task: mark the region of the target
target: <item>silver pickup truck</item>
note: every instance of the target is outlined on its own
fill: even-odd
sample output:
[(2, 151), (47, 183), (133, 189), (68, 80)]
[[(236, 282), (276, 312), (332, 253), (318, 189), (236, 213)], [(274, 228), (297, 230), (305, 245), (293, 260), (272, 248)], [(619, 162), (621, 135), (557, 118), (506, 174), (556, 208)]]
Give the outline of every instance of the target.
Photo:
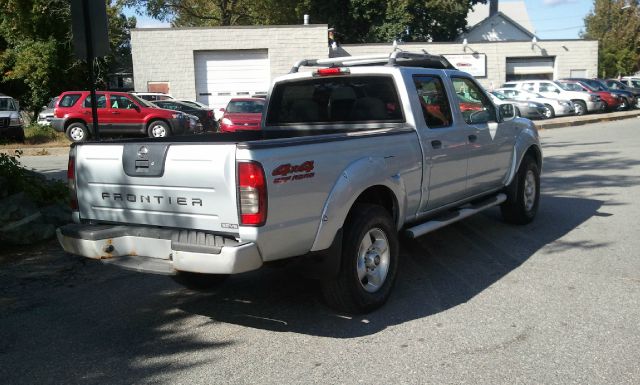
[(172, 275), (187, 287), (206, 288), (220, 283), (226, 276), (257, 269), (266, 264), (290, 262), (321, 281), (323, 295), (330, 306), (349, 313), (368, 312), (384, 304), (396, 279), (399, 254), (399, 236), (417, 237), (498, 204), (506, 221), (522, 225), (533, 220), (539, 204), (542, 155), (536, 127), (528, 120), (514, 117), (513, 105), (495, 106), (480, 85), (469, 74), (455, 70), (442, 56), (396, 52), (386, 57), (351, 57), (299, 61), (288, 75), (276, 79), (268, 95), (261, 131), (215, 134), (208, 136), (150, 139), (74, 144), (70, 152), (68, 175), (75, 223), (59, 228), (58, 238), (65, 251), (139, 271)]

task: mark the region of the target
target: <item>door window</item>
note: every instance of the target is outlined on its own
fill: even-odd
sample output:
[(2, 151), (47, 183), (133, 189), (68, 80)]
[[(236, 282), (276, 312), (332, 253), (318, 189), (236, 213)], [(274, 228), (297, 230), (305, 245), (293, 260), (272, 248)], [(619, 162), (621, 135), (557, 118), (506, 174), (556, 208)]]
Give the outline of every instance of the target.
[(114, 109), (134, 109), (135, 107), (135, 103), (125, 96), (121, 95), (110, 95), (110, 100), (111, 108)]
[(453, 77), (452, 81), (456, 94), (461, 112), (466, 123), (469, 124), (477, 124), (486, 123), (490, 121), (496, 121), (496, 112), (494, 107), (485, 93), (474, 81), (468, 78), (463, 78)]
[(438, 128), (450, 126), (452, 123), (452, 117), (449, 102), (441, 79), (433, 76), (414, 76), (414, 82), (420, 103), (426, 125), (430, 128)]
[[(103, 93), (103, 95), (96, 95), (97, 97), (97, 108), (106, 108), (106, 97)], [(84, 100), (83, 107), (86, 108), (91, 108), (92, 106), (91, 100), (91, 96), (89, 96)]]
[(536, 91), (535, 88), (535, 83), (524, 83), (523, 88), (524, 90), (532, 92)]
[(557, 87), (551, 83), (543, 82), (541, 82), (539, 87), (539, 91), (542, 92), (555, 92), (557, 91)]

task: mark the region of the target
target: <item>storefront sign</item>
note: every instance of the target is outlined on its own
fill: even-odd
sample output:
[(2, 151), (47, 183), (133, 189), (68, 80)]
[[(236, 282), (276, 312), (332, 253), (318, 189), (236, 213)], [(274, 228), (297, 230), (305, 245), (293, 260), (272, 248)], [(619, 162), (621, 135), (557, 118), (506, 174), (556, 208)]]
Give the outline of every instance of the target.
[(466, 72), (476, 77), (486, 77), (486, 54), (475, 53), (473, 54), (451, 54), (443, 55), (451, 64), (459, 70)]

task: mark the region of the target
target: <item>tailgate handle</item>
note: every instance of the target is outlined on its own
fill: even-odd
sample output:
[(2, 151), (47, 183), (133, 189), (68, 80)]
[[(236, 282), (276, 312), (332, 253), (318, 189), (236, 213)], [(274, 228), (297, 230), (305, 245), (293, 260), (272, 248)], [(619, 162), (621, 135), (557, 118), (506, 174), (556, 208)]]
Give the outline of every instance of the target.
[(148, 169), (149, 167), (149, 160), (137, 160), (136, 159), (135, 164), (136, 171), (140, 171), (141, 168)]

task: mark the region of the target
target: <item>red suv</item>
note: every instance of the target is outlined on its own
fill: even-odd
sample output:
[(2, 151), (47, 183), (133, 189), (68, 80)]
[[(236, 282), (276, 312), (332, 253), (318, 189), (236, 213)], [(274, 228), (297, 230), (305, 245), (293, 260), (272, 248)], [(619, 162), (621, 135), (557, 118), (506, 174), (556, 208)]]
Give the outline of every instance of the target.
[[(183, 113), (158, 108), (132, 94), (124, 92), (96, 91), (98, 122), (100, 133), (125, 134), (135, 133), (148, 135), (150, 137), (163, 137), (178, 134), (187, 133), (189, 126), (189, 117)], [(66, 133), (67, 137), (74, 142), (85, 141), (93, 135), (93, 124), (90, 91), (68, 91), (61, 94), (54, 110), (54, 116), (51, 121), (52, 127), (57, 131)]]

